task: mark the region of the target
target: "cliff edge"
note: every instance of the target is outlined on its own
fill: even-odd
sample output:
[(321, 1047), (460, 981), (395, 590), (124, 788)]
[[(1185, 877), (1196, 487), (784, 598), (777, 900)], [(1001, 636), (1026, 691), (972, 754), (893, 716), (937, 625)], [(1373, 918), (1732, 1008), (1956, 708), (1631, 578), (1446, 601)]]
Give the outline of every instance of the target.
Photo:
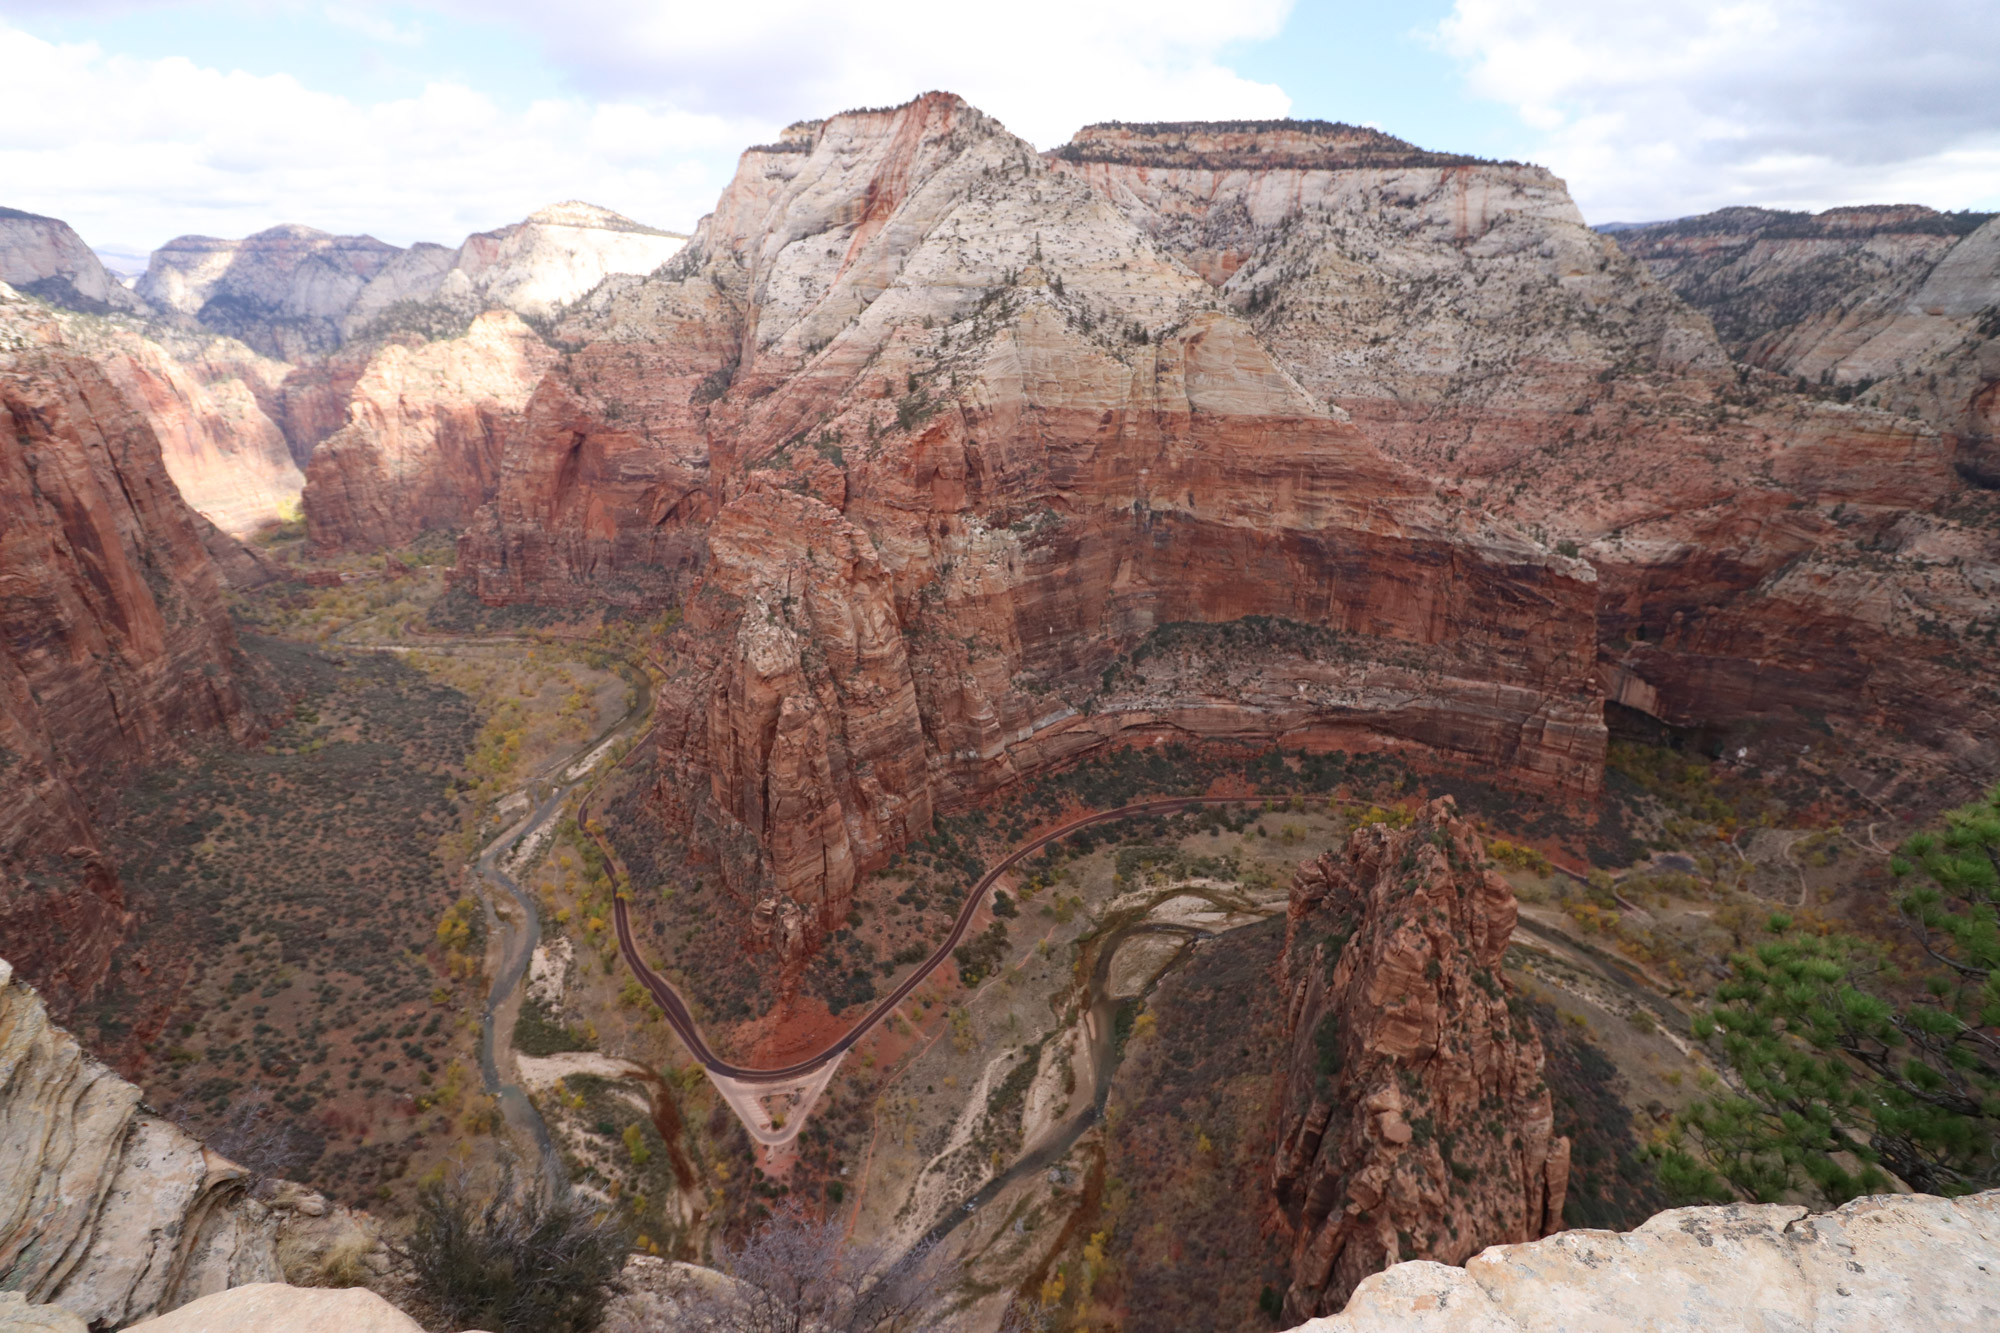
[(1405, 1262), (1364, 1280), (1340, 1315), (1311, 1321), (1293, 1333), (1521, 1333), (1526, 1330), (1799, 1330), (1985, 1330), (2000, 1326), (2000, 1191), (1951, 1200), (1922, 1195), (1869, 1197), (1821, 1215), (1793, 1205), (1737, 1205), (1669, 1210), (1627, 1234), (1578, 1229), (1528, 1244), (1494, 1246), (1457, 1268), (1430, 1262)]
[(54, 1024), (36, 991), (14, 978), (12, 964), (0, 959), (0, 1290), (19, 1293), (31, 1304), (56, 1304), (97, 1327), (118, 1327), (237, 1285), (316, 1277), (330, 1255), (345, 1249), (356, 1262), (376, 1245), (362, 1216), (331, 1207), (324, 1198), (290, 1182), (260, 1180), (141, 1105), (140, 1090), (85, 1053), (70, 1034)]

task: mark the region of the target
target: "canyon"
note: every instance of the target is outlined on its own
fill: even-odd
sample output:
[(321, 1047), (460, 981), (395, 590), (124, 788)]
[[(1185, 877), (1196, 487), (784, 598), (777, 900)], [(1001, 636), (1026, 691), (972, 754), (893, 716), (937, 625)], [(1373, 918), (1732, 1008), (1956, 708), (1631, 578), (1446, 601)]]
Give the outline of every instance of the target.
[[(724, 843), (757, 841), (764, 861), (729, 874), (837, 919), (851, 883), (944, 809), (1123, 735), (1264, 736), (1293, 746), (1366, 736), (1579, 792), (1596, 782), (1601, 699), (1764, 764), (1809, 751), (1866, 800), (1938, 802), (1974, 790), (1994, 773), (1993, 535), (1943, 411), (1885, 394), (1846, 401), (1733, 359), (1709, 320), (1581, 218), (1559, 180), (1539, 168), (1426, 153), (1373, 131), (1336, 126), (1100, 126), (1041, 156), (959, 101), (939, 94), (898, 109), (804, 123), (745, 156), (737, 177), (672, 269), (605, 283), (554, 329), (566, 357), (540, 385), (501, 455), (499, 491), (462, 537), (457, 579), (488, 604), (684, 606), (687, 676), (661, 734), (670, 805)], [(1330, 631), (1345, 668), (1289, 654), (1221, 663), (1195, 645), (1202, 627), (1264, 615)], [(1953, 248), (1954, 320), (1982, 301), (1982, 230)]]
[[(472, 637), (528, 661), (566, 635), (652, 689), (646, 736), (593, 777), (589, 805), (511, 862), (575, 973), (540, 999), (535, 1105), (608, 1205), (627, 1197), (669, 1255), (795, 1187), (901, 1244), (961, 1227), (991, 1289), (1085, 1315), (1093, 1280), (1118, 1291), (1117, 1161), (1168, 1160), (1202, 1183), (1225, 1139), (1274, 1280), (1265, 1314), (1342, 1330), (1478, 1307), (1453, 1327), (1528, 1327), (1574, 1264), (1711, 1280), (1666, 1228), (1559, 1233), (1611, 1196), (1543, 976), (1599, 996), (1627, 971), (1573, 981), (1594, 945), (1565, 936), (1545, 970), (1553, 893), (1586, 934), (1665, 919), (1649, 855), (1720, 885), (1731, 862), (1807, 870), (1766, 805), (1714, 810), (1758, 783), (1820, 819), (1924, 820), (2000, 777), (2000, 221), (1906, 206), (1799, 214), (1747, 208), (1599, 234), (1546, 169), (1425, 150), (1371, 129), (1314, 122), (1099, 124), (1042, 153), (955, 95), (801, 122), (751, 150), (690, 237), (571, 201), (448, 248), (279, 226), (239, 240), (179, 237), (126, 289), (61, 221), (0, 209), (0, 615), (0, 929), (23, 1033), (171, 970), (127, 942), (157, 887), (120, 876), (103, 829), (124, 783), (209, 745), (251, 747), (309, 709), (237, 640), (238, 622), (364, 656)], [(1146, 794), (1199, 794), (1215, 810), (1051, 845), (978, 911), (963, 949), (850, 1058), (795, 1161), (755, 1155), (645, 1005), (588, 962), (612, 909), (735, 1059), (779, 1065), (835, 1034), (920, 948), (933, 891), (948, 899), (1036, 830)], [(1178, 1148), (1129, 1138), (1106, 1107), (1167, 1104), (1178, 1074), (1157, 1050), (1121, 1085), (1118, 1055), (1187, 957), (1262, 922), (1271, 952), (1224, 974), (1248, 989), (1233, 1107)], [(451, 969), (430, 1004), (480, 1026), (455, 987), (483, 965), (443, 943), (477, 905), (460, 862), (520, 811), (493, 803), (520, 705), (500, 702), (462, 772), (431, 755), (419, 777), (464, 824), (410, 833), (467, 894), (432, 942), (402, 932), (399, 958)], [(1784, 1258), (1820, 1301), (1819, 1250), (1874, 1226), (1978, 1232), (1987, 1206), (1854, 1204), (1835, 1221), (1744, 1209), (1673, 1224)], [(269, 1240), (278, 1224), (247, 1174), (174, 1139), (185, 1208)], [(86, 1312), (44, 1274), (38, 1294), (113, 1323), (280, 1272), (262, 1257)], [(1689, 1006), (1710, 981), (1645, 954), (1645, 987)], [(181, 1132), (131, 1105), (100, 1125), (105, 1144)], [(1594, 1083), (1627, 1127), (1642, 1059)], [(644, 1118), (602, 1087), (624, 1063), (649, 1075)], [(1680, 1076), (1708, 1073), (1676, 1030), (1645, 1049)], [(434, 885), (412, 870), (398, 908), (430, 931)], [(1702, 901), (1687, 915), (1748, 931), (1748, 907)], [(108, 1078), (69, 1044), (64, 1078)], [(1245, 1317), (1266, 1271), (1242, 1253)], [(643, 1176), (655, 1138), (674, 1185)], [(1652, 786), (1630, 747), (1668, 756)], [(529, 811), (555, 786), (517, 774)]]

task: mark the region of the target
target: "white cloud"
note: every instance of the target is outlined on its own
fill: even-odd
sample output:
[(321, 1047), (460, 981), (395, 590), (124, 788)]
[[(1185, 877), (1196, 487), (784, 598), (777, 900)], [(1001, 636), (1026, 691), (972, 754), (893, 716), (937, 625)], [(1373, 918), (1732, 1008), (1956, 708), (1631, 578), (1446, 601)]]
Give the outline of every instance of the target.
[(536, 36), (551, 60), (588, 86), (723, 113), (788, 120), (820, 116), (859, 105), (896, 104), (931, 88), (957, 92), (1043, 148), (1065, 142), (1080, 125), (1099, 120), (1283, 117), (1291, 102), (1281, 88), (1240, 77), (1220, 57), (1228, 45), (1271, 38), (1280, 32), (1293, 0), (1015, 0), (1002, 4), (952, 4), (929, 0), (759, 0), (731, 5), (705, 0), (573, 0), (558, 6), (539, 0), (425, 0), (430, 5), (469, 16), (507, 19)]
[(688, 225), (711, 206), (741, 148), (774, 128), (746, 117), (691, 113), (618, 101), (544, 100), (510, 111), (471, 87), (437, 82), (412, 98), (365, 104), (306, 87), (291, 77), (222, 72), (183, 58), (140, 60), (106, 53), (94, 44), (54, 44), (0, 25), (0, 67), (9, 70), (8, 114), (0, 129), (1, 203), (63, 217), (92, 242), (151, 245), (187, 231), (234, 237), (288, 220), (336, 231), (367, 231), (399, 243), (424, 238), (453, 244), (469, 232), (504, 224), (550, 202), (578, 196), (660, 226)]
[(1460, 0), (1436, 33), (1441, 46), (1465, 62), (1473, 91), (1508, 104), (1541, 136), (1535, 155), (1567, 178), (1587, 216), (1594, 220), (1666, 218), (1741, 203), (1812, 209), (1862, 202), (1918, 202), (1940, 207), (2000, 206), (2000, 17), (1985, 0), (1654, 0), (1642, 5), (1607, 4), (1600, 0)]
[[(1279, 87), (1238, 77), (1219, 55), (1231, 43), (1271, 37), (1281, 29), (1292, 0), (1018, 0), (1009, 6), (949, 6), (930, 0), (758, 0), (732, 5), (662, 0), (403, 0), (340, 0), (310, 7), (324, 21), (445, 60), (455, 25), (509, 24), (533, 40), (576, 93), (519, 107), (462, 82), (433, 82), (413, 98), (371, 102), (281, 76), (257, 76), (207, 67), (198, 48), (171, 59), (139, 60), (89, 44), (51, 43), (0, 21), (0, 68), (8, 69), (8, 115), (0, 120), (0, 202), (62, 216), (98, 244), (154, 243), (188, 231), (237, 236), (284, 220), (385, 238), (455, 241), (469, 230), (500, 225), (557, 198), (582, 197), (658, 225), (687, 226), (712, 206), (742, 147), (772, 138), (783, 124), (860, 105), (893, 105), (934, 87), (958, 92), (1040, 146), (1053, 146), (1090, 121), (1284, 116), (1291, 101)], [(147, 0), (65, 0), (83, 8), (148, 8)], [(412, 11), (428, 11), (435, 23), (412, 23)]]

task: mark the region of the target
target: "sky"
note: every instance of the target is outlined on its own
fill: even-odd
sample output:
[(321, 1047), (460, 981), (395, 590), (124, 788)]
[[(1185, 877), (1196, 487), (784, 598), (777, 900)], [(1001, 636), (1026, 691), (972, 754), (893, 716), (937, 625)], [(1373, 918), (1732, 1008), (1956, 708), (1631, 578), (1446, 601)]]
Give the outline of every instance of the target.
[(658, 226), (687, 231), (713, 204), (743, 147), (772, 139), (785, 124), (857, 106), (892, 105), (934, 87), (958, 92), (1043, 149), (1098, 120), (1319, 118), (1371, 125), (1433, 149), (1536, 162), (1563, 175), (1590, 223), (1668, 219), (1741, 203), (1816, 210), (1845, 204), (1915, 202), (1942, 208), (2000, 209), (2000, 0), (1407, 0), (1020, 0), (972, 7), (931, 0), (562, 0), (0, 0), (0, 66), (9, 90), (0, 124), (0, 205), (63, 217), (98, 249), (137, 257), (176, 234), (239, 236), (285, 221), (406, 243), (456, 241), (563, 199), (582, 198)]

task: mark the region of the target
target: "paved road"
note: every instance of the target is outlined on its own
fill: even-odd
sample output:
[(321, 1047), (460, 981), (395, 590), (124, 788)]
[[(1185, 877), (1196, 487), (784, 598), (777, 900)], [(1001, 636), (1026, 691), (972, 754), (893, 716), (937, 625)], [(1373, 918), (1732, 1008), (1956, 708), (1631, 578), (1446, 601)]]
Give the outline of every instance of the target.
[[(796, 1080), (836, 1060), (890, 1014), (947, 959), (964, 938), (981, 903), (998, 879), (1027, 857), (1087, 826), (1137, 816), (1178, 812), (1203, 806), (1242, 805), (1262, 801), (1261, 797), (1182, 797), (1155, 799), (1084, 816), (1027, 842), (986, 873), (970, 892), (948, 935), (937, 949), (847, 1033), (810, 1058), (779, 1068), (757, 1069), (734, 1065), (717, 1056), (706, 1042), (687, 1005), (673, 985), (653, 971), (640, 956), (631, 929), (627, 902), (614, 895), (614, 917), (621, 953), (643, 987), (653, 996), (668, 1020), (693, 1055), (710, 1073), (748, 1083), (777, 1083)], [(614, 854), (601, 836), (594, 835), (608, 858)]]

